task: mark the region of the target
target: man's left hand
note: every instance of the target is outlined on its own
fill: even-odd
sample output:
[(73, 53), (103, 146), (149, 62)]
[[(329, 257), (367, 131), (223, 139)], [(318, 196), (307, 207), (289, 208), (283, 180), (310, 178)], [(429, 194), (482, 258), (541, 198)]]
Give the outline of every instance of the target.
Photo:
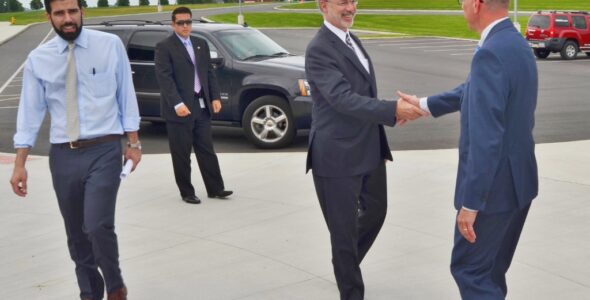
[(132, 170), (133, 172), (141, 160), (142, 153), (140, 149), (139, 148), (135, 148), (127, 147), (124, 154), (125, 158), (125, 161), (129, 160), (129, 159), (133, 161), (133, 165)]
[(222, 107), (221, 102), (220, 100), (216, 99), (217, 100), (213, 100), (212, 103), (213, 112), (215, 113), (219, 113)]
[(478, 212), (473, 212), (466, 210), (463, 207), (459, 212), (457, 219), (457, 227), (459, 231), (464, 238), (471, 243), (475, 243), (476, 239), (476, 235), (473, 227), (477, 216)]

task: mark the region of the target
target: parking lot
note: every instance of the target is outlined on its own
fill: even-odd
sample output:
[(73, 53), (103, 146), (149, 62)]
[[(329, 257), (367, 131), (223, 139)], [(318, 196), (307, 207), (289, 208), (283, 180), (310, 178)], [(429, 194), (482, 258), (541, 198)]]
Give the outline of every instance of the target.
[[(391, 39), (367, 39), (363, 42), (373, 61), (376, 71), (380, 98), (395, 99), (395, 91), (399, 90), (423, 96), (450, 89), (461, 83), (466, 78), (476, 41), (430, 37), (393, 38)], [(538, 60), (540, 85), (535, 134), (536, 141), (542, 143), (590, 139), (590, 123), (587, 90), (587, 81), (590, 58), (580, 54), (578, 59), (570, 61), (561, 60), (558, 54), (554, 54), (545, 60)], [(437, 120), (429, 119), (420, 120), (400, 128), (387, 128), (386, 131), (393, 150), (402, 150), (455, 148), (458, 140), (458, 113)], [(11, 140), (15, 130), (16, 109), (20, 93), (22, 75), (19, 71), (0, 94), (0, 140), (5, 141), (0, 144), (0, 152), (13, 152)], [(241, 152), (245, 153), (261, 151), (249, 143), (239, 128), (216, 127), (214, 131), (215, 148), (219, 152)], [(262, 30), (268, 35), (288, 50), (295, 54), (303, 55), (308, 41), (316, 30)], [(165, 126), (144, 121), (141, 128), (141, 132), (145, 153), (167, 153), (168, 149)], [(305, 151), (307, 143), (307, 131), (301, 131), (291, 147), (272, 151), (284, 152)], [(33, 153), (46, 154), (48, 147), (48, 120), (46, 120)]]

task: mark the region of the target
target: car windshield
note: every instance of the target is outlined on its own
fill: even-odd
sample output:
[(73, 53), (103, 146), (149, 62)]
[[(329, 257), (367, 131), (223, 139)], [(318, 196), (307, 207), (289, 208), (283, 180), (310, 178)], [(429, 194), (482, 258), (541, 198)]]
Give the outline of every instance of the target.
[(267, 36), (257, 30), (249, 29), (238, 29), (236, 30), (217, 31), (215, 34), (219, 40), (230, 53), (239, 60), (250, 60), (281, 56), (287, 56), (291, 54)]
[(532, 27), (536, 27), (542, 29), (548, 29), (550, 23), (549, 16), (539, 15), (533, 15), (530, 19), (528, 25), (528, 26)]

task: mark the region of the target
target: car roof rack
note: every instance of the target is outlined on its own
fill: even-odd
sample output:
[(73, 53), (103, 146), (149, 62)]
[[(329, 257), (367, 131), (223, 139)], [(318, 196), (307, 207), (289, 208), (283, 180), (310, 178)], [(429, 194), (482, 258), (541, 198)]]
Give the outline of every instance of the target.
[(579, 14), (590, 15), (590, 13), (586, 11), (561, 11), (557, 10), (545, 11), (540, 10), (539, 9), (538, 14), (547, 13), (556, 14), (554, 13), (572, 14)]
[(99, 25), (109, 26), (120, 25), (136, 25), (140, 26), (149, 25), (162, 25), (162, 23), (158, 21), (140, 20), (110, 20), (108, 21), (104, 21), (99, 23)]
[[(201, 18), (197, 19), (193, 19), (191, 20), (195, 23), (214, 23), (216, 22), (209, 21), (205, 19)], [(168, 19), (166, 20), (157, 21), (158, 24), (163, 24), (170, 25), (172, 22), (172, 20)]]

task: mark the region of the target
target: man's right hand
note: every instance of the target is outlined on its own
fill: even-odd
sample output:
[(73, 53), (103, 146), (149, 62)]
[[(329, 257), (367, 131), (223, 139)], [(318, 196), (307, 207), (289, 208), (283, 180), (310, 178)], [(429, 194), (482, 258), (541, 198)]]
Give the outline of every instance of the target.
[(17, 167), (15, 166), (12, 177), (10, 181), (13, 191), (16, 195), (23, 197), (27, 195), (27, 172), (26, 168), (22, 167)]
[(175, 109), (177, 116), (181, 117), (185, 117), (191, 114), (190, 110), (188, 108), (185, 104), (181, 104), (176, 110)]

